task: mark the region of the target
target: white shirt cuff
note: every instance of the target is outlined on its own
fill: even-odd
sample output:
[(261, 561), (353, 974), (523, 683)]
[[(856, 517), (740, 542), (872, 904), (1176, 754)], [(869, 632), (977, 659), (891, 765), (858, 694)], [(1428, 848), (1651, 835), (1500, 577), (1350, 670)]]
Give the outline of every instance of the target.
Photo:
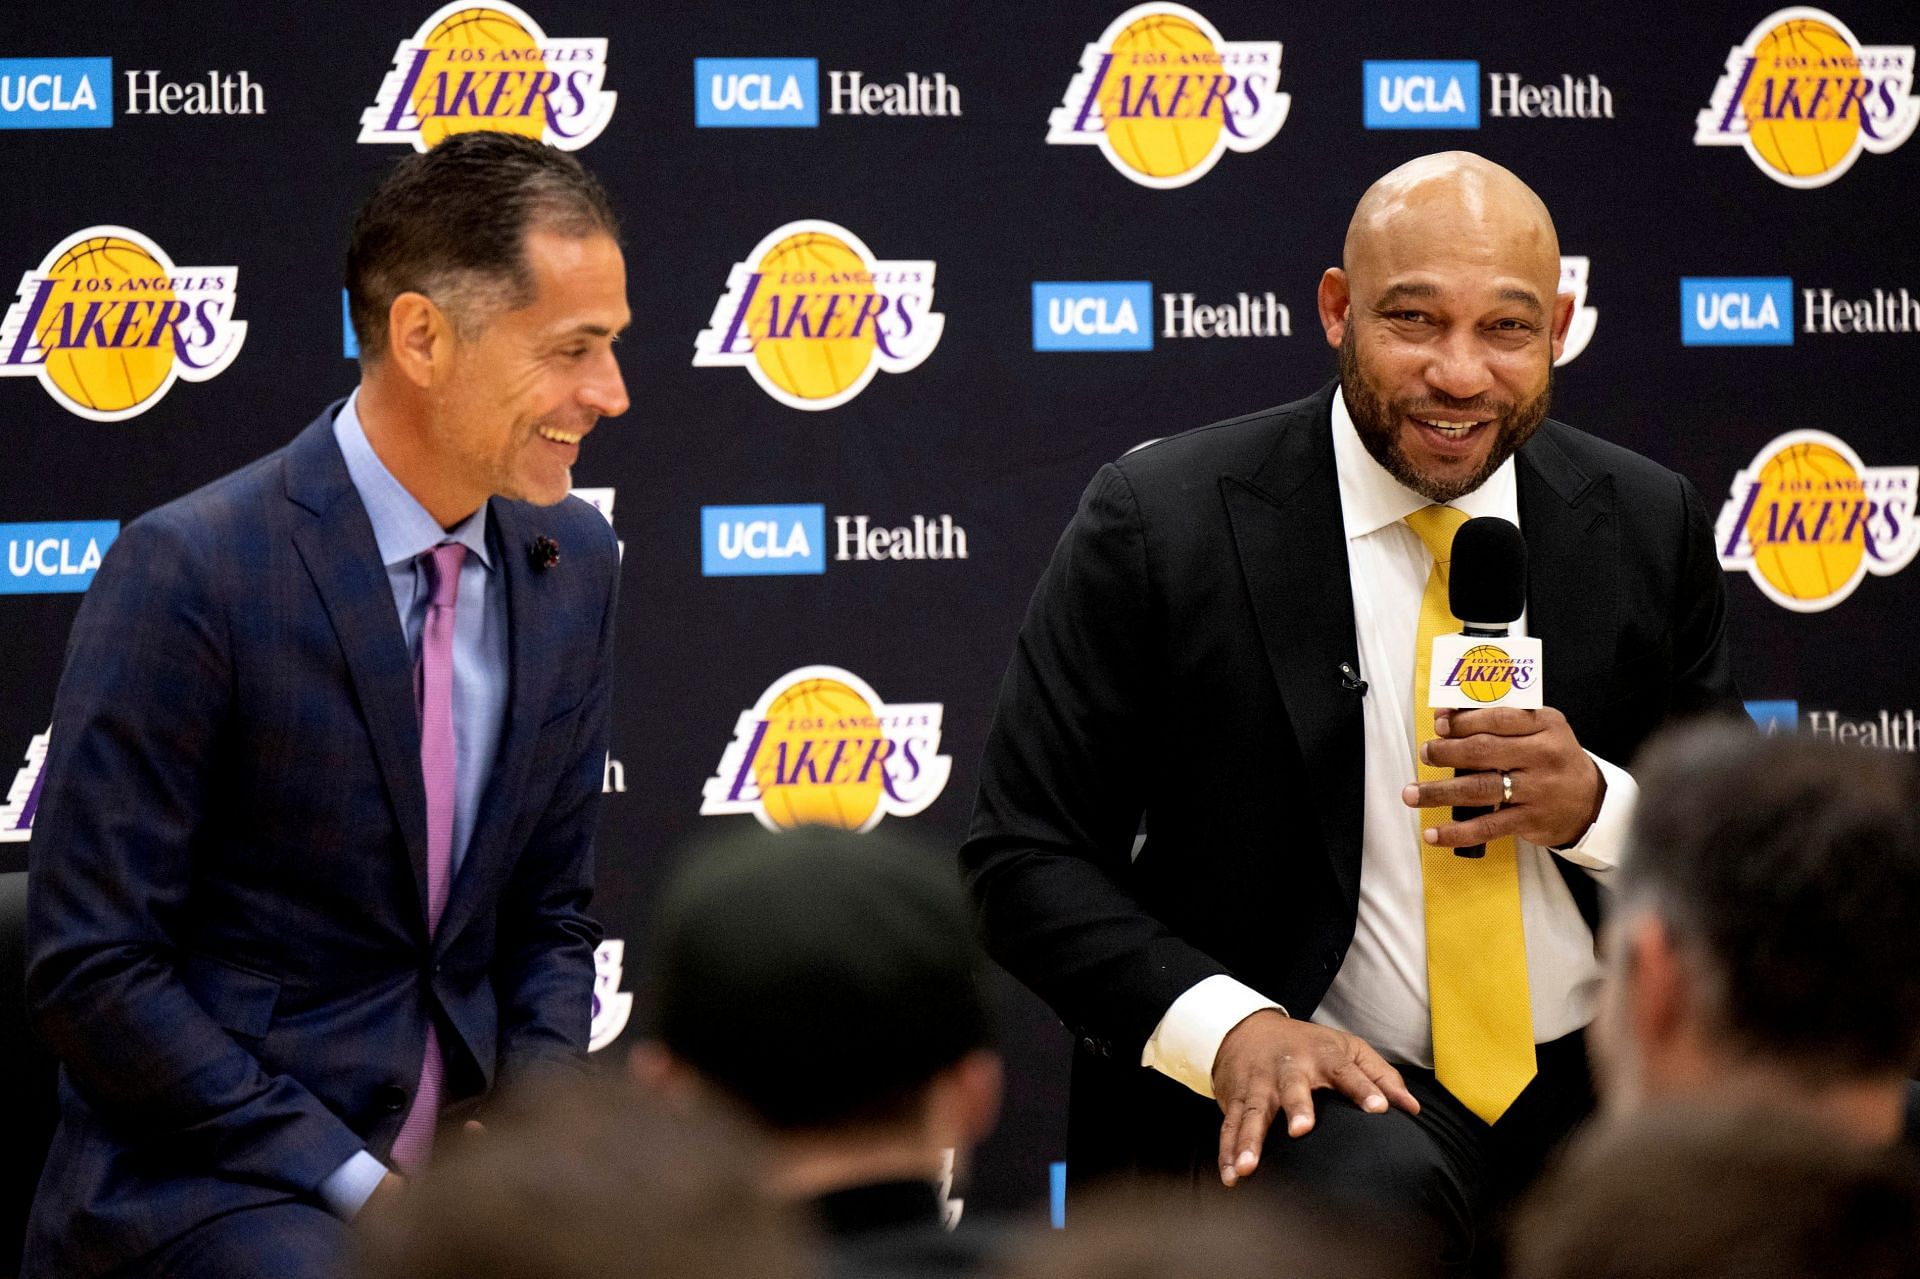
[(323, 1181), (319, 1188), (319, 1195), (328, 1210), (345, 1221), (351, 1222), (389, 1170), (367, 1150), (357, 1152)]
[(1592, 872), (1601, 873), (1610, 871), (1618, 865), (1625, 850), (1627, 838), (1638, 796), (1637, 782), (1624, 769), (1588, 752), (1604, 779), (1606, 790), (1598, 815), (1580, 839), (1570, 846), (1551, 850), (1557, 855)]
[(1215, 974), (1194, 985), (1174, 1000), (1145, 1045), (1140, 1064), (1159, 1071), (1204, 1097), (1214, 1098), (1211, 1073), (1220, 1045), (1230, 1031), (1254, 1012), (1272, 1008), (1286, 1013), (1281, 1005), (1226, 974)]

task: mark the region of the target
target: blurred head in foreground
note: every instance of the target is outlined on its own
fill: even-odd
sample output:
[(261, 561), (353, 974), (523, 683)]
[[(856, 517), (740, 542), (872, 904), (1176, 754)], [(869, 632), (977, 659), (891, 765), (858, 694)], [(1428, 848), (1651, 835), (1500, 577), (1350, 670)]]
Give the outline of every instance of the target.
[(713, 1109), (671, 1104), (624, 1087), (581, 1084), (561, 1087), (438, 1159), (426, 1176), (409, 1186), (393, 1214), (370, 1221), (363, 1235), (362, 1279), (613, 1279), (617, 1276), (692, 1279), (731, 1274), (782, 1279), (815, 1279), (819, 1271), (813, 1239), (791, 1206), (775, 1201), (759, 1182), (759, 1139), (748, 1126)]
[(1727, 724), (1698, 724), (1667, 733), (1650, 745), (1635, 768), (1641, 789), (1628, 850), (1615, 876), (1615, 900), (1603, 942), (1610, 975), (1591, 1034), (1603, 1099), (1617, 1112), (1670, 1096), (1711, 1097), (1801, 1110), (1865, 1141), (1891, 1142), (1900, 1135), (1909, 1074), (1920, 1061), (1920, 778), (1908, 756), (1791, 736), (1768, 737)]
[(979, 979), (982, 962), (958, 880), (944, 857), (889, 835), (807, 827), (778, 835), (755, 827), (693, 853), (663, 895), (655, 942), (659, 1041), (636, 1051), (635, 1072), (653, 1084), (696, 1083), (736, 1100), (768, 1127), (776, 1153), (775, 1183), (784, 1193), (807, 1198), (858, 1184), (940, 1178), (951, 1151), (968, 1149), (989, 1132), (998, 1114), (1002, 1068), (990, 1044), (989, 1017)]
[(1518, 1217), (1510, 1250), (1511, 1274), (1529, 1279), (1700, 1279), (1716, 1276), (1762, 1279), (1831, 1276), (1849, 1279), (1909, 1279), (1920, 1274), (1920, 1177), (1905, 1152), (1835, 1141), (1826, 1126), (1782, 1115), (1778, 1108), (1747, 1109), (1670, 1106), (1597, 1123), (1535, 1190)]
[(1001, 1279), (1410, 1279), (1430, 1272), (1417, 1267), (1386, 1232), (1348, 1215), (1273, 1196), (1256, 1198), (1183, 1195), (1135, 1190), (1113, 1190), (1073, 1204), (1065, 1230), (1037, 1232), (1011, 1251)]

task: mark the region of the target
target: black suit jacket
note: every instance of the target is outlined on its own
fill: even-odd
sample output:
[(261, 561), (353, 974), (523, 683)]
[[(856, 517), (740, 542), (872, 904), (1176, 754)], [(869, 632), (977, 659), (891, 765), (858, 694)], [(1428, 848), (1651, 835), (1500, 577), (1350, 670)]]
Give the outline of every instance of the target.
[[(1359, 661), (1331, 430), (1331, 385), (1308, 399), (1172, 437), (1100, 469), (1037, 588), (1005, 680), (986, 750), (972, 831), (961, 856), (989, 951), (1055, 1009), (1077, 1039), (1069, 1147), (1076, 1174), (1187, 1159), (1196, 1123), (1209, 1135), (1219, 1120), (1214, 1104), (1137, 1064), (1144, 1043), (1176, 997), (1206, 977), (1227, 972), (1306, 1018), (1323, 998), (1354, 934), (1360, 876), (1364, 763), (1361, 697), (1343, 686), (1340, 665)], [(1702, 500), (1682, 476), (1550, 419), (1516, 455), (1520, 520), (1530, 552), (1528, 627), (1547, 653), (1547, 695), (1591, 752), (1623, 764), (1670, 715), (1740, 709), (1726, 650), (1724, 586)], [(1560, 863), (1591, 924), (1596, 916), (1594, 884), (1582, 871)]]

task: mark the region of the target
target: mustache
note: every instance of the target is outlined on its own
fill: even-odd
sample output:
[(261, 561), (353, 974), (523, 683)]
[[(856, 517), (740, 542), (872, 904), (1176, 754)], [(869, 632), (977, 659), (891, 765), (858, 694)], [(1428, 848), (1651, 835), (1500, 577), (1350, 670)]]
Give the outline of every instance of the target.
[(1428, 417), (1451, 413), (1487, 420), (1507, 417), (1513, 413), (1515, 406), (1512, 402), (1481, 396), (1459, 399), (1442, 395), (1431, 395), (1416, 401), (1398, 401), (1393, 405), (1396, 410), (1408, 416), (1417, 417)]

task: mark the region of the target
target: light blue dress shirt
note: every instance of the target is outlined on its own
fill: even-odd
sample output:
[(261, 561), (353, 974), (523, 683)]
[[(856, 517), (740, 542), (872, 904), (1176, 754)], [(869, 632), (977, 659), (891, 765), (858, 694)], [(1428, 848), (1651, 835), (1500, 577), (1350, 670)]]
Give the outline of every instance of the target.
[[(371, 447), (357, 413), (357, 389), (335, 417), (333, 429), (351, 480), (370, 519), (410, 655), (417, 662), (430, 592), (422, 556), (444, 542), (459, 542), (470, 550), (462, 568), (455, 610), (452, 705), (456, 756), (456, 787), (450, 867), (457, 877), (470, 843), (481, 798), (498, 749), (509, 691), (506, 591), (486, 540), (488, 509), (485, 503), (462, 523), (445, 530), (389, 471)], [(360, 1150), (322, 1183), (319, 1194), (332, 1212), (351, 1220), (388, 1170), (370, 1151)]]

